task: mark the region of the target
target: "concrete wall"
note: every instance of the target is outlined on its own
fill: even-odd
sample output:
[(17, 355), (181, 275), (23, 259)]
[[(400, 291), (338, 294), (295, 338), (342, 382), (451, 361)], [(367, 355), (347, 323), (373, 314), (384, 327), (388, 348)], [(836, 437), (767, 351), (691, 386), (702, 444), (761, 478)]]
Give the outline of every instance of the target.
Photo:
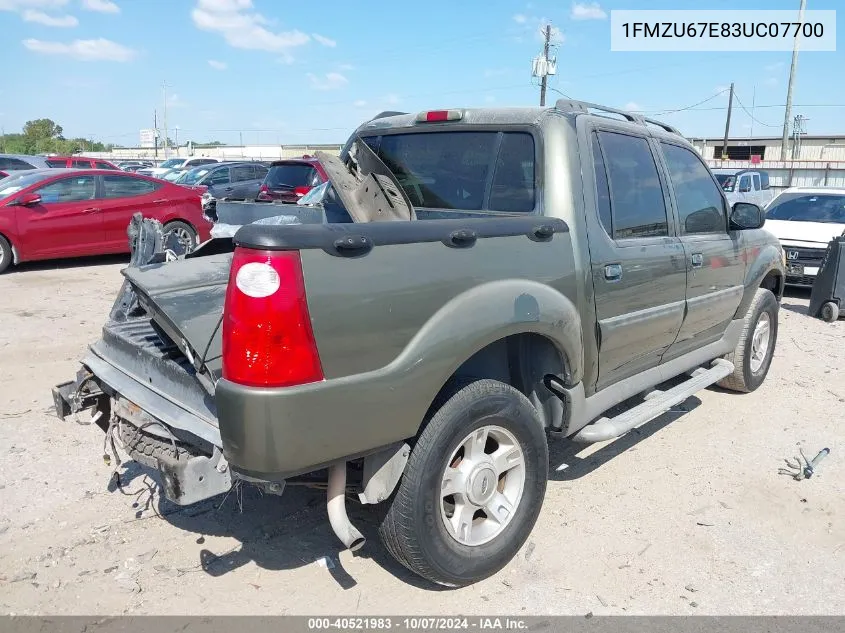
[[(318, 150), (339, 154), (342, 145), (321, 145), (254, 145), (238, 146), (194, 147), (190, 153), (185, 146), (177, 148), (168, 148), (167, 158), (192, 156), (196, 157), (203, 156), (215, 158), (222, 160), (240, 160), (244, 159), (265, 160), (272, 160), (288, 158), (297, 158), (307, 154), (312, 155)], [(115, 161), (133, 159), (155, 159), (155, 148), (121, 148), (106, 152), (86, 152), (85, 155)], [(162, 147), (158, 149), (158, 161), (164, 160), (166, 155)]]

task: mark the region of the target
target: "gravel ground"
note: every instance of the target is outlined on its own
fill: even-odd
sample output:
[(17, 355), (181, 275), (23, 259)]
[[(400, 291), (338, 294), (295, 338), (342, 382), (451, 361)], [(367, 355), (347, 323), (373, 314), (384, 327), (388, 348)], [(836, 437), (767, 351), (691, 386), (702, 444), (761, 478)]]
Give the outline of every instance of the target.
[[(261, 495), (251, 488), (183, 509), (159, 499), (153, 478), (133, 463), (122, 466), (122, 488), (108, 488), (110, 470), (102, 461), (103, 434), (98, 428), (55, 419), (49, 388), (74, 376), (86, 345), (95, 339), (121, 282), (124, 258), (27, 265), (0, 277), (0, 350), (4, 369), (0, 395), (0, 612), (22, 614), (588, 614), (845, 614), (845, 403), (845, 321), (830, 325), (806, 316), (807, 292), (789, 292), (780, 311), (780, 332), (774, 363), (765, 385), (749, 396), (709, 390), (619, 441), (582, 448), (561, 440), (552, 443), (552, 476), (541, 516), (526, 547), (506, 569), (489, 580), (461, 590), (439, 590), (424, 583), (392, 561), (377, 540), (372, 513), (353, 506), (351, 516), (370, 539), (359, 556), (341, 553), (326, 521), (322, 494), (295, 488), (281, 498)], [(795, 455), (801, 445), (810, 456), (825, 446), (832, 450), (814, 478), (800, 483), (776, 474), (783, 458)]]

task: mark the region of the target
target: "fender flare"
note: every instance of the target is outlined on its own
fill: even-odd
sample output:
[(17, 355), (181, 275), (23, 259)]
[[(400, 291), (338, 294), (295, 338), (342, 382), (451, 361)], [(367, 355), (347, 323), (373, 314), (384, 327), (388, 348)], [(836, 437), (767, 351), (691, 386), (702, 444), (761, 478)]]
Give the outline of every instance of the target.
[(782, 260), (782, 249), (772, 244), (767, 244), (759, 248), (759, 252), (755, 255), (752, 249), (753, 260), (746, 270), (743, 296), (735, 314), (734, 319), (744, 318), (757, 290), (766, 276), (773, 270), (784, 276)]

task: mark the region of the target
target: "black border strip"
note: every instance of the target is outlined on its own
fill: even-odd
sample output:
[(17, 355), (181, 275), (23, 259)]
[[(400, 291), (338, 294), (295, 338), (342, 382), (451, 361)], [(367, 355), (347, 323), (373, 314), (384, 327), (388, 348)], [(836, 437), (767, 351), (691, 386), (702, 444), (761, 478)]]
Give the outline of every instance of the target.
[(432, 242), (440, 242), (448, 246), (458, 248), (471, 248), (479, 239), (514, 236), (525, 236), (534, 241), (550, 241), (557, 233), (569, 233), (569, 227), (562, 219), (528, 216), (518, 216), (404, 221), (346, 224), (296, 225), (247, 225), (238, 230), (234, 238), (236, 246), (261, 250), (291, 250), (320, 249), (331, 255), (345, 257), (364, 255), (377, 246)]

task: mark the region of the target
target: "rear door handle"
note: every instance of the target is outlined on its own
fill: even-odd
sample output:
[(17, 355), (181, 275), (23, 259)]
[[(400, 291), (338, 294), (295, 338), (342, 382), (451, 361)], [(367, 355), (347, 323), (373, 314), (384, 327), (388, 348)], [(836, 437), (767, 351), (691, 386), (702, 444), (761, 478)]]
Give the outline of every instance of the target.
[(703, 264), (703, 255), (700, 253), (695, 253), (691, 255), (691, 266), (694, 268), (701, 268)]
[(82, 213), (87, 214), (98, 212), (100, 211), (100, 208), (93, 207), (91, 208), (86, 208), (82, 210)]
[(621, 280), (623, 271), (621, 264), (616, 263), (614, 264), (609, 264), (604, 267), (604, 276), (607, 281), (611, 281), (613, 282)]
[(230, 192), (234, 190), (234, 188), (232, 187), (228, 187), (223, 190), (225, 191)]
[(155, 205), (156, 204), (162, 204), (168, 202), (168, 199), (157, 199), (153, 201)]

